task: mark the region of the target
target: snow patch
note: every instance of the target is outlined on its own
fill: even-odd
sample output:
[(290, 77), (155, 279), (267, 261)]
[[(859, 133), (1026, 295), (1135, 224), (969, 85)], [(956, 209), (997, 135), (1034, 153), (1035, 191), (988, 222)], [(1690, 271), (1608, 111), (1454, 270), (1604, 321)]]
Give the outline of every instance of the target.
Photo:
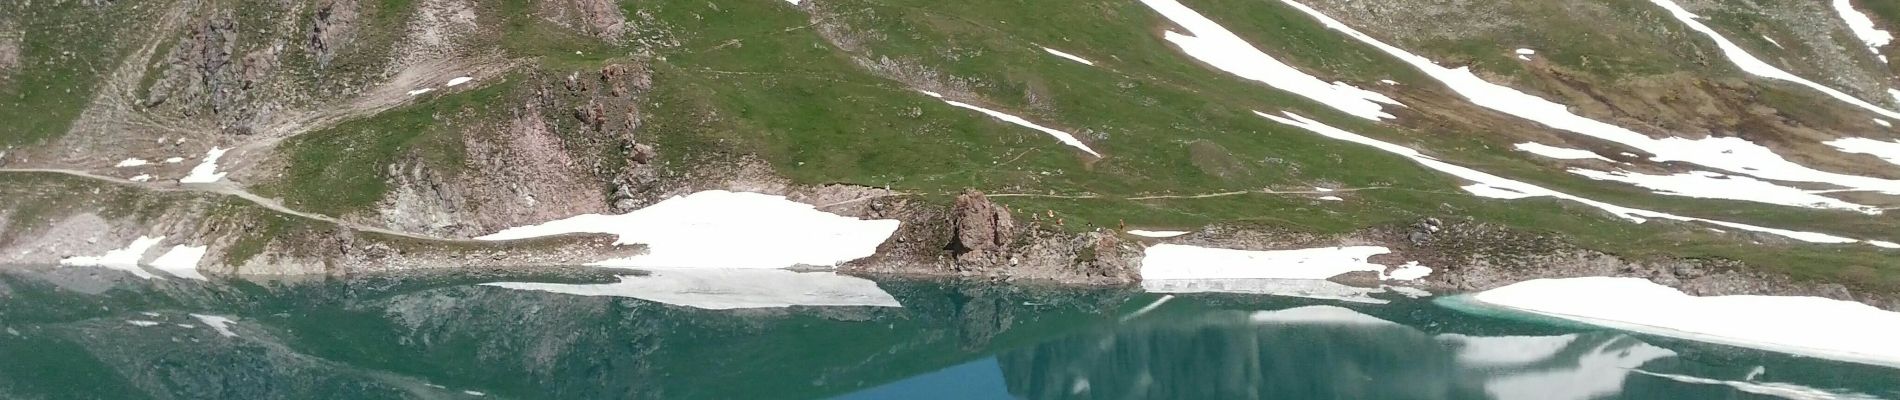
[(1882, 208), (1852, 203), (1820, 195), (1810, 191), (1780, 185), (1743, 176), (1735, 176), (1705, 171), (1696, 171), (1667, 175), (1655, 175), (1624, 171), (1607, 172), (1573, 167), (1568, 172), (1596, 180), (1622, 182), (1652, 190), (1659, 194), (1685, 197), (1747, 201), (1769, 204), (1816, 209), (1850, 210), (1870, 215), (1883, 214)]
[(568, 284), (511, 282), (487, 283), (482, 285), (518, 290), (537, 291), (584, 296), (625, 297), (695, 308), (718, 310), (757, 308), (780, 308), (794, 306), (851, 306), (902, 307), (896, 299), (869, 280), (827, 272), (797, 272), (779, 269), (655, 269), (647, 276), (622, 276), (619, 283), (599, 284)]
[[(1649, 0), (1653, 3), (1669, 11), (1671, 15), (1684, 24), (1708, 37), (1716, 43), (1730, 61), (1745, 72), (1766, 78), (1786, 81), (1808, 87), (1841, 101), (1891, 118), (1900, 119), (1900, 112), (1889, 110), (1862, 100), (1830, 87), (1808, 80), (1776, 67), (1748, 53), (1741, 47), (1721, 35), (1716, 31), (1696, 19), (1701, 18), (1670, 0)], [(1873, 23), (1849, 7), (1843, 11), (1839, 5), (1849, 0), (1834, 0), (1837, 8), (1847, 19), (1850, 12), (1867, 21), (1866, 27), (1871, 28)], [(1863, 33), (1856, 27), (1857, 35)], [(1863, 40), (1868, 40), (1869, 36), (1862, 36)], [(1848, 21), (1852, 27), (1856, 22)], [(1888, 36), (1882, 43), (1892, 38)]]
[(1811, 243), (1855, 243), (1861, 240), (1819, 233), (1787, 230), (1716, 220), (1682, 216), (1648, 210), (1625, 207), (1580, 197), (1509, 179), (1441, 161), (1409, 148), (1344, 131), (1289, 112), (1283, 117), (1257, 112), (1258, 115), (1281, 123), (1303, 128), (1327, 137), (1369, 146), (1409, 158), (1425, 167), (1477, 183), (1462, 188), (1478, 196), (1508, 199), (1535, 197), (1551, 197), (1573, 201), (1610, 213), (1632, 222), (1641, 223), (1651, 218), (1690, 222), (1701, 222), (1731, 228), (1771, 234)]
[(237, 337), (238, 335), (230, 328), (235, 322), (232, 318), (220, 316), (199, 314), (189, 314), (193, 317), (197, 319), (205, 325), (213, 329), (222, 336), (227, 337)]
[(144, 327), (148, 327), (155, 326), (161, 323), (156, 321), (140, 320), (126, 320), (127, 323), (135, 326)]
[(468, 82), (473, 80), (473, 77), (461, 76), (447, 81), (446, 86), (451, 87), (457, 86)]
[(136, 158), (128, 158), (116, 164), (115, 167), (123, 168), (132, 167), (144, 166), (149, 164), (149, 162), (145, 160)]
[(415, 96), (428, 93), (434, 91), (434, 88), (419, 88), (421, 89), (416, 89), (408, 91), (407, 94), (410, 96)]
[[(1629, 146), (1653, 154), (1656, 162), (1681, 161), (1770, 180), (1826, 183), (1893, 194), (1900, 194), (1900, 181), (1820, 171), (1788, 161), (1766, 147), (1735, 137), (1688, 139), (1671, 137), (1658, 139), (1627, 129), (1574, 114), (1564, 105), (1483, 80), (1465, 67), (1453, 68), (1443, 67), (1426, 58), (1377, 40), (1294, 0), (1281, 1), (1307, 14), (1328, 27), (1378, 49), (1420, 70), (1479, 106), (1540, 123), (1558, 129)], [(1900, 119), (1900, 113), (1888, 111), (1859, 100), (1852, 100), (1857, 104), (1896, 119)], [(1718, 38), (1724, 49), (1740, 49)], [(1782, 71), (1781, 76), (1790, 79), (1800, 79)], [(1708, 28), (1694, 22), (1700, 31)], [(1665, 0), (1651, 0), (1661, 3), (1669, 3)], [(1853, 97), (1839, 94), (1849, 100)]]
[(1344, 199), (1340, 197), (1336, 196), (1323, 196), (1318, 198), (1319, 200), (1328, 201), (1344, 201)]
[(175, 164), (180, 163), (185, 160), (183, 157), (171, 157), (162, 161), (165, 163), (171, 164)]
[(953, 106), (977, 111), (997, 119), (1017, 125), (1030, 128), (1048, 134), (1063, 143), (1081, 150), (1099, 158), (1101, 155), (1071, 134), (1063, 131), (1057, 130), (1039, 125), (1017, 116), (964, 103), (943, 98), (939, 93), (919, 90), (924, 94), (941, 100)]
[(1855, 302), (1813, 297), (1772, 296), (1731, 296), (1697, 297), (1639, 278), (1586, 277), (1582, 278), (1530, 280), (1478, 293), (1472, 298), (1488, 304), (1618, 329), (1730, 345), (1758, 348), (1807, 356), (1880, 365), (1900, 366), (1900, 346), (1892, 346), (1892, 332), (1900, 332), (1900, 314)]
[(1549, 158), (1564, 160), (1595, 159), (1608, 162), (1613, 162), (1610, 159), (1603, 157), (1592, 151), (1562, 147), (1546, 145), (1534, 142), (1527, 142), (1514, 145), (1517, 150), (1527, 152)]
[(1382, 273), (1382, 279), (1389, 280), (1411, 281), (1423, 278), (1430, 275), (1433, 271), (1432, 268), (1422, 265), (1415, 261), (1410, 261), (1398, 267), (1389, 273)]
[(1128, 230), (1126, 233), (1137, 236), (1153, 238), (1168, 238), (1180, 236), (1190, 233), (1186, 231), (1160, 231), (1138, 230)]
[(151, 180), (152, 176), (148, 174), (141, 174), (128, 178), (129, 181), (138, 182), (146, 182)]
[(177, 277), (204, 281), (208, 279), (197, 271), (197, 266), (207, 252), (207, 246), (196, 246), (178, 245), (149, 263), (151, 267)]
[(1520, 55), (1534, 55), (1537, 53), (1535, 50), (1526, 48), (1520, 48), (1515, 50), (1515, 54)]
[(1221, 70), (1249, 80), (1259, 81), (1275, 88), (1304, 97), (1352, 115), (1371, 120), (1391, 119), (1396, 117), (1383, 111), (1383, 105), (1401, 105), (1397, 101), (1383, 95), (1340, 82), (1329, 83), (1275, 59), (1218, 24), (1175, 0), (1141, 0), (1145, 4), (1188, 33), (1170, 30), (1164, 33), (1164, 38), (1179, 47), (1186, 55)]
[(217, 172), (217, 162), (228, 149), (213, 147), (207, 154), (200, 164), (194, 167), (187, 176), (179, 180), (180, 183), (212, 183), (223, 179), (227, 174), (222, 172)]
[(1877, 118), (1871, 119), (1874, 123), (1883, 127), (1892, 128), (1893, 124), (1890, 122), (1883, 119)]
[(144, 279), (163, 279), (139, 267), (139, 263), (145, 254), (163, 240), (163, 236), (155, 237), (141, 236), (123, 248), (109, 251), (99, 256), (78, 256), (62, 259), (59, 263), (63, 266), (98, 267), (123, 271)]
[(1044, 51), (1052, 55), (1080, 63), (1086, 65), (1093, 66), (1095, 63), (1079, 56), (1046, 47), (1041, 47)]
[(1378, 272), (1383, 278), (1386, 267), (1368, 262), (1367, 258), (1391, 252), (1388, 248), (1379, 246), (1357, 246), (1265, 251), (1254, 251), (1212, 248), (1171, 244), (1159, 244), (1146, 249), (1140, 273), (1144, 280), (1199, 279), (1304, 279), (1323, 280), (1349, 272), (1364, 271)]
[(1865, 138), (1841, 138), (1824, 143), (1846, 153), (1856, 153), (1873, 155), (1893, 164), (1900, 165), (1900, 141), (1887, 141)]
[(598, 262), (597, 266), (636, 268), (782, 268), (800, 265), (827, 266), (870, 256), (899, 226), (898, 220), (861, 220), (816, 210), (814, 206), (789, 200), (783, 197), (756, 193), (710, 190), (671, 198), (654, 205), (622, 215), (587, 214), (536, 225), (512, 228), (477, 238), (481, 240), (514, 240), (574, 233), (593, 233), (619, 235), (618, 244), (646, 244), (648, 254)]
[(1853, 7), (1851, 0), (1833, 0), (1832, 5), (1852, 32), (1866, 44), (1869, 51), (1877, 55), (1881, 54), (1879, 49), (1888, 45), (1895, 38), (1892, 34), (1884, 30), (1878, 29), (1873, 20), (1863, 13)]

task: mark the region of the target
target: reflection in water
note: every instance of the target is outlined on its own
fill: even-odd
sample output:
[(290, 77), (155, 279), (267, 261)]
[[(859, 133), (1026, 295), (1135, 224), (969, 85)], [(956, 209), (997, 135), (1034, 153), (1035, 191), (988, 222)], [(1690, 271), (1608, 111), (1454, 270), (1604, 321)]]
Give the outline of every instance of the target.
[(471, 390), (493, 398), (773, 399), (852, 398), (945, 398), (1375, 399), (1750, 398), (1863, 393), (1894, 399), (1900, 378), (1889, 369), (1681, 342), (1467, 315), (1393, 295), (1388, 304), (1331, 306), (1344, 303), (1245, 295), (1181, 294), (1166, 297), (1125, 289), (1083, 290), (881, 280), (871, 285), (902, 306), (807, 306), (722, 310), (682, 307), (600, 291), (583, 295), (493, 287), (458, 278), (353, 280), (263, 284), (131, 279), (123, 272), (77, 274), (75, 268), (50, 268), (41, 273), (0, 273), (0, 398), (177, 398), (210, 399), (301, 398), (385, 399), (466, 398)]
[(827, 272), (798, 272), (780, 269), (651, 269), (649, 274), (642, 276), (619, 276), (620, 282), (604, 284), (573, 284), (518, 282), (487, 283), (483, 285), (514, 289), (588, 296), (628, 297), (670, 304), (714, 310), (749, 308), (772, 308), (796, 306), (860, 306), (901, 307), (897, 300), (869, 280)]

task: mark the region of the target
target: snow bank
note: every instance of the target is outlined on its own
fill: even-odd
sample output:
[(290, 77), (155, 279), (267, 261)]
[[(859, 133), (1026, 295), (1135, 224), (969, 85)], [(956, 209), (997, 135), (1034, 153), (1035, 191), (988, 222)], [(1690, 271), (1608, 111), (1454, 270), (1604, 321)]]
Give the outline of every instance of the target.
[(797, 272), (779, 269), (656, 269), (648, 276), (622, 276), (617, 284), (568, 284), (512, 282), (488, 283), (483, 285), (518, 290), (537, 291), (586, 296), (625, 297), (689, 307), (718, 310), (752, 308), (779, 308), (793, 306), (853, 306), (902, 307), (893, 297), (869, 280), (826, 272)]
[(1735, 176), (1705, 171), (1696, 171), (1667, 175), (1654, 175), (1625, 171), (1606, 172), (1572, 167), (1568, 172), (1592, 179), (1626, 183), (1652, 190), (1659, 194), (1687, 197), (1747, 201), (1769, 204), (1816, 209), (1850, 210), (1870, 215), (1883, 214), (1882, 208), (1853, 203), (1821, 195), (1802, 189), (1784, 186), (1743, 176)]
[[(1671, 0), (1649, 0), (1653, 3), (1667, 10), (1675, 18), (1692, 29), (1703, 34), (1715, 42), (1729, 60), (1744, 72), (1766, 78), (1786, 81), (1808, 87), (1841, 101), (1882, 115), (1888, 118), (1900, 119), (1900, 112), (1889, 110), (1862, 100), (1835, 89), (1803, 78), (1781, 69), (1751, 55), (1744, 49), (1722, 36), (1718, 32), (1697, 20), (1700, 17), (1688, 11)], [(1847, 0), (1835, 0), (1838, 10)], [(1844, 18), (1852, 11), (1850, 7), (1842, 12)], [(1873, 26), (1869, 19), (1867, 27)], [(1849, 21), (1850, 27), (1855, 22)], [(1862, 33), (1857, 29), (1856, 34)]]
[(1409, 158), (1425, 167), (1476, 183), (1462, 187), (1477, 196), (1507, 199), (1538, 197), (1551, 197), (1573, 201), (1610, 213), (1632, 222), (1641, 223), (1651, 218), (1690, 222), (1701, 222), (1731, 228), (1771, 234), (1811, 243), (1855, 243), (1861, 240), (1819, 233), (1787, 230), (1717, 220), (1689, 217), (1647, 210), (1625, 207), (1580, 197), (1509, 179), (1441, 161), (1406, 147), (1384, 142), (1335, 128), (1302, 116), (1290, 113), (1283, 117), (1256, 112), (1260, 116), (1285, 124), (1303, 128), (1327, 137), (1364, 145)]
[(1453, 345), (1456, 349), (1455, 360), (1461, 365), (1490, 367), (1495, 366), (1509, 366), (1535, 363), (1554, 358), (1578, 339), (1578, 335), (1572, 334), (1557, 336), (1517, 336), (1481, 337), (1458, 334), (1444, 334), (1437, 337), (1440, 341)]
[[(1688, 139), (1671, 137), (1658, 139), (1624, 128), (1571, 113), (1567, 106), (1483, 80), (1464, 67), (1448, 68), (1440, 66), (1428, 59), (1382, 42), (1293, 0), (1281, 1), (1311, 16), (1326, 26), (1376, 48), (1418, 69), (1479, 106), (1567, 131), (1640, 149), (1655, 155), (1652, 159), (1657, 162), (1681, 161), (1770, 180), (1824, 183), (1900, 195), (1900, 181), (1821, 171), (1788, 161), (1766, 147), (1735, 137)], [(1887, 111), (1858, 100), (1852, 101), (1893, 118), (1900, 118), (1900, 113)], [(1799, 79), (1783, 72), (1787, 78)], [(1667, 0), (1652, 0), (1663, 4)], [(1731, 43), (1723, 48), (1735, 48)]]
[(217, 162), (227, 150), (222, 148), (212, 147), (200, 164), (194, 167), (187, 176), (179, 180), (180, 183), (212, 183), (223, 179), (227, 173), (217, 172)]
[(1389, 248), (1378, 246), (1355, 246), (1266, 251), (1249, 251), (1170, 244), (1159, 244), (1146, 249), (1140, 272), (1143, 280), (1198, 279), (1304, 279), (1323, 280), (1345, 273), (1359, 271), (1373, 271), (1384, 277), (1387, 267), (1366, 261), (1372, 256), (1389, 253)]
[(1888, 45), (1894, 38), (1892, 34), (1884, 30), (1878, 29), (1873, 20), (1863, 13), (1854, 8), (1850, 0), (1833, 0), (1832, 5), (1852, 32), (1865, 43), (1870, 51), (1879, 56), (1880, 48)]
[(1188, 234), (1191, 232), (1183, 231), (1160, 231), (1138, 230), (1129, 230), (1125, 233), (1138, 236), (1154, 238), (1169, 238)]
[(1383, 105), (1401, 105), (1396, 101), (1384, 95), (1339, 82), (1328, 83), (1273, 58), (1215, 22), (1174, 0), (1141, 0), (1144, 4), (1187, 32), (1183, 33), (1170, 30), (1164, 34), (1165, 39), (1179, 47), (1187, 55), (1220, 70), (1304, 97), (1352, 115), (1371, 120), (1396, 118), (1383, 111)]
[(60, 260), (60, 265), (65, 266), (98, 267), (123, 271), (144, 279), (160, 279), (138, 265), (145, 253), (162, 241), (163, 237), (151, 237), (141, 236), (123, 248), (109, 251), (99, 256), (79, 256), (71, 257)]
[(1845, 152), (1873, 155), (1893, 164), (1900, 165), (1900, 141), (1885, 141), (1866, 138), (1841, 138), (1824, 143)]
[(452, 87), (456, 86), (472, 81), (472, 77), (463, 76), (461, 77), (454, 78), (446, 82), (446, 87)]
[(1043, 50), (1048, 53), (1053, 55), (1087, 65), (1092, 66), (1096, 63), (1086, 59), (1072, 54), (1046, 47), (1042, 47)]
[(812, 205), (796, 202), (777, 196), (754, 193), (713, 190), (674, 197), (643, 209), (620, 215), (587, 214), (531, 226), (512, 228), (478, 238), (482, 240), (513, 240), (576, 233), (594, 233), (618, 235), (618, 244), (644, 244), (648, 246), (648, 254), (598, 262), (599, 266), (641, 268), (781, 268), (801, 265), (828, 266), (869, 256), (899, 227), (897, 220), (861, 220), (816, 210)]
[(1531, 280), (1474, 294), (1474, 300), (1493, 305), (1624, 330), (1839, 360), (1900, 367), (1900, 346), (1894, 346), (1893, 332), (1900, 332), (1900, 314), (1854, 302), (1812, 297), (1752, 296), (1695, 297), (1641, 278), (1584, 278)]
[(1590, 159), (1595, 159), (1608, 162), (1613, 160), (1603, 157), (1592, 151), (1562, 147), (1546, 145), (1534, 142), (1527, 142), (1514, 145), (1517, 150), (1527, 152), (1549, 158), (1565, 160)]
[(207, 246), (196, 246), (178, 245), (149, 263), (150, 266), (171, 275), (182, 278), (201, 280), (201, 281), (208, 279), (197, 271), (197, 266), (207, 251)]
[[(1143, 290), (1152, 293), (1228, 293), (1282, 296), (1372, 304), (1386, 304), (1390, 302), (1370, 296), (1373, 294), (1385, 293), (1387, 288), (1376, 288), (1356, 287), (1325, 280), (1301, 279), (1192, 279), (1158, 280), (1145, 279), (1140, 282)], [(1415, 296), (1415, 293), (1400, 293), (1409, 296)], [(1396, 291), (1399, 287), (1390, 287)]]
[(1250, 320), (1257, 323), (1288, 324), (1362, 325), (1381, 326), (1403, 326), (1397, 323), (1385, 320), (1342, 307), (1321, 305), (1317, 306), (1306, 306), (1280, 310), (1254, 312), (1250, 316)]
[(130, 167), (134, 167), (143, 166), (149, 164), (149, 162), (145, 160), (136, 158), (128, 158), (116, 164), (115, 167), (123, 168)]
[(1017, 125), (1030, 128), (1048, 134), (1063, 143), (1081, 150), (1099, 158), (1101, 155), (1071, 134), (1063, 131), (1057, 130), (1039, 125), (1017, 116), (964, 103), (943, 98), (939, 93), (919, 90), (924, 94), (941, 100), (953, 106), (977, 111), (997, 119)]
[(213, 329), (222, 336), (227, 337), (237, 337), (237, 334), (229, 327), (236, 322), (228, 317), (199, 314), (189, 314), (192, 316)]

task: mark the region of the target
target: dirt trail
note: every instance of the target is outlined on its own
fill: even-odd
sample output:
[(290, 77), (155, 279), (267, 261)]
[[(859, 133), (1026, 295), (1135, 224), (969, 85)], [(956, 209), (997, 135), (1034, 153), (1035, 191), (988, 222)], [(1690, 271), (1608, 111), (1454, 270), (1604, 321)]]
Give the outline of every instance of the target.
[(0, 173), (52, 173), (103, 181), (117, 185), (135, 187), (146, 190), (163, 192), (178, 191), (186, 191), (210, 193), (237, 197), (276, 212), (334, 224), (358, 231), (376, 233), (415, 239), (445, 242), (492, 243), (488, 241), (443, 238), (398, 231), (341, 220), (329, 216), (301, 211), (286, 207), (276, 200), (263, 197), (245, 190), (227, 181), (208, 183), (181, 184), (177, 183), (144, 183), (128, 181), (124, 179), (93, 174), (89, 172), (76, 170), (36, 168), (0, 168)]

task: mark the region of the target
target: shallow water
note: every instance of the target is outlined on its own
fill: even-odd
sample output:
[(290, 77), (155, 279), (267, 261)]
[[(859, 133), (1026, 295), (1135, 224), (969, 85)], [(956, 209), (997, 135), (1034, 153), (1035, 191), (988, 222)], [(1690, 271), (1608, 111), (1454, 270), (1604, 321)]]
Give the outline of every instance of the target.
[[(1387, 304), (1351, 303), (1259, 295), (1213, 294), (1158, 295), (1132, 290), (1084, 290), (910, 281), (878, 281), (903, 307), (803, 307), (714, 311), (626, 298), (580, 296), (478, 285), (494, 278), (382, 278), (284, 283), (149, 281), (112, 271), (66, 268), (0, 274), (0, 398), (187, 398), (198, 399), (351, 398), (983, 399), (987, 398), (1342, 399), (1647, 399), (1900, 398), (1900, 370), (1616, 332), (1534, 319), (1466, 313), (1426, 300), (1381, 293)], [(230, 318), (227, 336), (211, 326), (217, 317)]]

